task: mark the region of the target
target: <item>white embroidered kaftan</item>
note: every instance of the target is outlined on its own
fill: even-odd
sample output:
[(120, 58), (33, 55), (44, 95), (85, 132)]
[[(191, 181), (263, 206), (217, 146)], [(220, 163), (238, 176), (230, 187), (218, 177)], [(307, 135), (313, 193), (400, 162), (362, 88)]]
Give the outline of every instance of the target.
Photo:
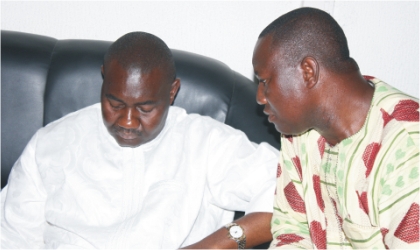
[(272, 212), (273, 197), (278, 151), (265, 143), (257, 145), (248, 141), (244, 133), (207, 117), (186, 114), (185, 110), (172, 106), (164, 128), (155, 140), (135, 148), (124, 148), (119, 146), (103, 125), (99, 103), (66, 116), (39, 130), (33, 137), (11, 171), (8, 184), (1, 192), (2, 205), (1, 238), (2, 248), (111, 248), (122, 249), (131, 248), (154, 249), (159, 248), (174, 249), (196, 242), (231, 221), (235, 210)]

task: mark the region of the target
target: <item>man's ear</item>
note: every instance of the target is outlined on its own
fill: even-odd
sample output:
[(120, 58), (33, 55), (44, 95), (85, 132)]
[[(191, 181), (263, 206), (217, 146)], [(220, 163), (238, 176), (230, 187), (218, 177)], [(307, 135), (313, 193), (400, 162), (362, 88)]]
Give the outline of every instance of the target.
[(303, 75), (304, 82), (305, 82), (307, 87), (310, 88), (314, 87), (317, 83), (318, 82), (319, 70), (319, 65), (316, 59), (312, 57), (306, 57), (301, 61), (301, 65), (300, 65)]
[(175, 97), (179, 89), (180, 85), (180, 79), (178, 78), (176, 78), (174, 82), (171, 85), (170, 97), (170, 101), (171, 105), (173, 104)]

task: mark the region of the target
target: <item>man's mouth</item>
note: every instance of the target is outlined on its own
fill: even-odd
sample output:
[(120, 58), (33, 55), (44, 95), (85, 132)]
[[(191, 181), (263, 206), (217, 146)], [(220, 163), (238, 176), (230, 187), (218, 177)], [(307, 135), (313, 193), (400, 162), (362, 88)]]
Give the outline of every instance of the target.
[(114, 128), (115, 131), (117, 136), (125, 140), (132, 140), (137, 138), (141, 136), (141, 133), (139, 131), (130, 129), (126, 129), (119, 127), (121, 128)]
[(271, 123), (273, 123), (274, 117), (273, 115), (268, 115), (268, 121)]
[(137, 138), (138, 136), (137, 134), (133, 133), (118, 132), (118, 134), (117, 132), (118, 136), (125, 140), (132, 140)]
[(263, 113), (268, 116), (268, 121), (272, 123), (274, 119), (274, 116), (265, 110), (264, 109)]

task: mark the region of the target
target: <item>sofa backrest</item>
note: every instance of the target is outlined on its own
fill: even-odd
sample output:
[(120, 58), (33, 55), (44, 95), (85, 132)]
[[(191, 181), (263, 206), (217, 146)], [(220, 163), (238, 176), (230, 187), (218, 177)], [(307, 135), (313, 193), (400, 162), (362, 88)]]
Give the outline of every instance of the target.
[[(71, 112), (100, 101), (100, 91), (102, 80), (100, 69), (105, 52), (110, 45), (111, 41), (87, 40), (58, 40), (54, 38), (21, 32), (1, 30), (1, 37), (1, 185), (2, 189), (6, 184), (10, 170), (32, 136), (41, 127)], [(178, 50), (172, 50), (177, 68), (177, 75), (181, 80), (181, 87), (176, 97), (174, 105), (185, 108), (188, 113), (196, 113), (209, 116), (245, 132), (250, 140), (258, 143), (265, 141), (279, 149), (279, 134), (272, 125), (268, 123), (266, 117), (262, 111), (263, 107), (258, 105), (255, 100), (257, 85), (218, 60), (196, 54)]]

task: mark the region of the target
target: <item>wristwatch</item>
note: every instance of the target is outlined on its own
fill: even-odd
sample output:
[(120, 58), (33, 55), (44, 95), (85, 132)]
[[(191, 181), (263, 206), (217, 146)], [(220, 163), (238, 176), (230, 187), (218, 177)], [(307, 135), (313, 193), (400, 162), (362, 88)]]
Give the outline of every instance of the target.
[(236, 241), (238, 245), (238, 249), (245, 249), (246, 243), (246, 237), (243, 228), (239, 225), (235, 223), (230, 223), (224, 226), (228, 230), (229, 234), (228, 233), (229, 238), (230, 238)]

